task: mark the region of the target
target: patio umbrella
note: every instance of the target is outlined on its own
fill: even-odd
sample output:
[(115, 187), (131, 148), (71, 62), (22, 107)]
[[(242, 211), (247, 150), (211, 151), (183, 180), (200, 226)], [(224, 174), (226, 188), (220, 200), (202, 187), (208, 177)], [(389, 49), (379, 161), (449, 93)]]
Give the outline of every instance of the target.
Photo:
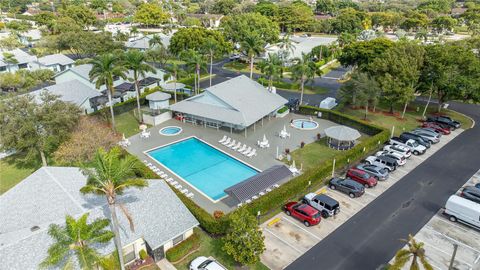
[(286, 132), (286, 126), (284, 124), (283, 131), (285, 134)]
[(296, 167), (295, 160), (293, 160), (291, 167), (294, 169), (296, 169)]
[(145, 124), (141, 124), (139, 127), (139, 130), (140, 128), (143, 132), (144, 131), (148, 128), (147, 127)]
[(122, 140), (125, 141), (126, 139), (125, 135), (124, 134), (123, 132), (122, 135)]
[(263, 137), (263, 142), (266, 142), (267, 140), (265, 133)]

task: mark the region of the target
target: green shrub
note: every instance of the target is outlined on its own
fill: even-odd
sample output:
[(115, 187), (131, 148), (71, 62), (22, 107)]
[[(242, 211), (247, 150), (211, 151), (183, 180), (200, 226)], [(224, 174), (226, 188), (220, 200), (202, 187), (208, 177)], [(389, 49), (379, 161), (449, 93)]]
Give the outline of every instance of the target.
[(141, 249), (139, 253), (140, 259), (144, 260), (148, 258), (148, 255), (145, 249)]
[(285, 106), (281, 108), (276, 112), (280, 114), (281, 114), (287, 111), (289, 109), (287, 108), (289, 107)]
[(200, 243), (198, 234), (194, 231), (193, 235), (192, 235), (188, 238), (177, 245), (166, 251), (166, 258), (171, 262), (175, 262), (180, 260), (181, 259), (190, 252), (200, 246)]

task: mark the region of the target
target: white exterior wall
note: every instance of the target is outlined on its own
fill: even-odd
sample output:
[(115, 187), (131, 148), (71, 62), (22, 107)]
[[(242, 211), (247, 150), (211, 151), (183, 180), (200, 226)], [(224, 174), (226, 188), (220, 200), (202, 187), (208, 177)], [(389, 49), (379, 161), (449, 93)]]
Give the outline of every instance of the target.
[[(164, 245), (164, 250), (165, 252), (169, 249), (173, 247), (173, 242), (174, 241), (170, 240), (166, 243)], [(187, 231), (183, 234), (183, 238), (184, 240), (193, 234), (193, 228)]]
[[(79, 76), (76, 74), (70, 71), (68, 71), (55, 77), (56, 84), (57, 84), (69, 81), (76, 79), (85, 84), (89, 86), (93, 89), (96, 89), (95, 84), (84, 78)], [(100, 91), (105, 89), (105, 86), (103, 86), (98, 90)]]
[(132, 245), (134, 246), (135, 256), (135, 258), (139, 258), (139, 253), (143, 248), (146, 252), (147, 251), (146, 247), (146, 243), (145, 243), (144, 239), (140, 238), (135, 241), (126, 245), (123, 245), (124, 248), (129, 246)]

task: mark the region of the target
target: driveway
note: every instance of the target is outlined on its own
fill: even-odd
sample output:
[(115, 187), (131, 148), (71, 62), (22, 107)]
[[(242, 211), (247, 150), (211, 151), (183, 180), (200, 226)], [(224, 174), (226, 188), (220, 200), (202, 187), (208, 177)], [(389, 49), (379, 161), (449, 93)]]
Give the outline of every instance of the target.
[[(449, 143), (387, 190), (331, 234), (287, 267), (287, 269), (316, 269), (321, 265), (322, 269), (375, 269), (387, 263), (404, 244), (398, 240), (407, 238), (409, 234), (416, 234), (444, 205), (449, 196), (457, 191), (480, 167), (480, 126), (476, 126), (464, 132)], [(472, 117), (476, 122), (480, 122), (480, 107), (475, 105), (456, 103), (452, 102), (449, 107)]]

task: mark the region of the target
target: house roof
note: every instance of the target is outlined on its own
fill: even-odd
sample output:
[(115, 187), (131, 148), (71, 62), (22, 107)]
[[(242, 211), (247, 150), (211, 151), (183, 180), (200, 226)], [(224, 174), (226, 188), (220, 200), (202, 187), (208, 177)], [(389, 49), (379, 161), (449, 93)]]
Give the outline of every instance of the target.
[(219, 121), (247, 127), (271, 113), (288, 102), (286, 99), (274, 93), (269, 92), (265, 87), (243, 75), (231, 79), (208, 88), (201, 94), (179, 102), (170, 106), (171, 110), (184, 113), (212, 119)]
[(21, 34), (24, 38), (25, 37), (31, 38), (32, 41), (40, 40), (42, 36), (42, 34), (40, 30), (38, 29), (32, 29), (26, 32)]
[(101, 94), (100, 92), (75, 79), (73, 80), (49, 86), (42, 89), (31, 92), (28, 94), (33, 96), (38, 101), (40, 101), (40, 97), (42, 92), (46, 91), (52, 94), (59, 96), (59, 99), (65, 102), (70, 102), (79, 106), (80, 106), (87, 100), (93, 97), (100, 96)]
[[(77, 218), (85, 213), (89, 213), (89, 220), (110, 217), (107, 204), (105, 198), (97, 195), (83, 195), (78, 191), (86, 182), (86, 178), (77, 167), (42, 167), (10, 190), (0, 196), (0, 215), (5, 218), (0, 219), (0, 265), (6, 269), (37, 269), (40, 262), (46, 257), (48, 248), (53, 242), (47, 232), (50, 224), (64, 225), (66, 215), (71, 215)], [(198, 225), (198, 222), (163, 180), (148, 180), (150, 186), (141, 190), (135, 189), (128, 190), (116, 199), (124, 205), (132, 216), (135, 223), (135, 232), (130, 231), (129, 225), (124, 215), (119, 214), (120, 230), (120, 236), (124, 246), (140, 238), (145, 239), (151, 248), (155, 249), (175, 237)], [(114, 244), (112, 240), (108, 244), (96, 247), (98, 251), (105, 255), (114, 251)], [(35, 226), (39, 228), (32, 231)]]
[[(310, 53), (314, 47), (321, 45), (328, 45), (332, 43), (338, 39), (334, 37), (309, 37), (293, 36), (289, 39), (292, 41), (292, 45), (296, 48), (293, 48), (293, 52), (294, 53), (290, 52), (289, 58), (301, 57), (301, 53)], [(278, 44), (274, 44), (266, 47), (266, 56), (269, 53), (275, 53), (281, 50)]]
[[(131, 40), (125, 42), (125, 47), (128, 48), (141, 49), (145, 50), (150, 48), (149, 42), (153, 35), (149, 35), (141, 37)], [(163, 46), (168, 47), (170, 43), (171, 35), (166, 35), (162, 33), (157, 33), (157, 35), (161, 38)]]
[(38, 62), (43, 65), (48, 66), (57, 64), (62, 65), (69, 65), (74, 63), (74, 61), (70, 58), (62, 54), (52, 54), (54, 55), (49, 55), (42, 57), (38, 58)]
[(155, 101), (161, 101), (168, 100), (172, 97), (171, 96), (170, 94), (159, 91), (154, 92), (146, 96), (147, 101), (148, 100)]
[(8, 53), (13, 54), (14, 58), (19, 62), (16, 64), (22, 64), (32, 62), (36, 60), (37, 59), (36, 57), (25, 52), (20, 49), (13, 49), (15, 50), (5, 51), (0, 50), (0, 66), (7, 66), (7, 63), (4, 62), (3, 59), (4, 58), (3, 53)]

